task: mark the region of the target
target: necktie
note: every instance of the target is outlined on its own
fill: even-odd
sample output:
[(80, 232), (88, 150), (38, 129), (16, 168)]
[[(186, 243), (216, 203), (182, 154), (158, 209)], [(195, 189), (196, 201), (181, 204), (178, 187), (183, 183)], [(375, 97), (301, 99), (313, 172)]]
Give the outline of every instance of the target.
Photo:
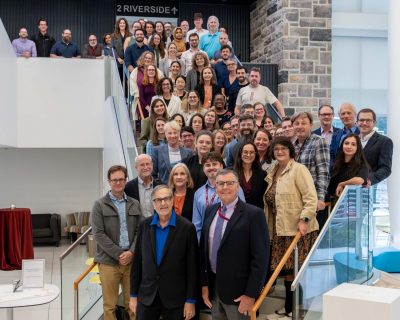
[[(223, 226), (225, 220), (219, 216), (218, 212), (216, 218), (217, 220), (214, 232), (213, 241), (211, 251), (211, 260), (210, 262), (212, 271), (216, 272), (217, 259), (217, 255), (220, 244), (221, 243)], [(222, 206), (221, 210), (221, 214), (225, 216), (226, 212), (227, 211), (226, 206)]]

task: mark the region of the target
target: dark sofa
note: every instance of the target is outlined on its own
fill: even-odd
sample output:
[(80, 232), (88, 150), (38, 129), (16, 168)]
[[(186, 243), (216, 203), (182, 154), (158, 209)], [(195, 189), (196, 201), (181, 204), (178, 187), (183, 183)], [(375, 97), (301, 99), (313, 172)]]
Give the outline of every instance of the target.
[(61, 215), (54, 213), (47, 213), (43, 214), (32, 214), (32, 225), (33, 243), (36, 244), (51, 243), (58, 247), (61, 237)]

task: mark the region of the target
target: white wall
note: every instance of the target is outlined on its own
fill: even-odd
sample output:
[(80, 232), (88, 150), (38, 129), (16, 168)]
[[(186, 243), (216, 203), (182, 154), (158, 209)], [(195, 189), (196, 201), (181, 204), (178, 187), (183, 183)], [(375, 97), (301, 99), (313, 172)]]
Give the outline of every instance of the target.
[(17, 206), (30, 208), (33, 214), (40, 213), (54, 212), (63, 215), (70, 212), (91, 210), (94, 201), (102, 195), (102, 151), (98, 149), (0, 149), (0, 175), (1, 179), (0, 188), (0, 207), (9, 207), (12, 203)]
[(105, 97), (104, 60), (74, 59), (61, 59), (37, 58), (35, 59), (17, 59), (17, 65), (18, 147), (23, 148), (101, 148), (103, 144), (103, 114)]
[(17, 60), (6, 31), (0, 18), (0, 95), (0, 146), (17, 146), (17, 113), (16, 90), (16, 60)]

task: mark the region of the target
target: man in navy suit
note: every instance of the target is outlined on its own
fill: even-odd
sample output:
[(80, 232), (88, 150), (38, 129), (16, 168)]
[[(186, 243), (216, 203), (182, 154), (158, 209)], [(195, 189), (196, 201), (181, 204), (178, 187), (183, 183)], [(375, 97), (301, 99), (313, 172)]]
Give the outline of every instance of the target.
[(374, 111), (368, 107), (364, 109), (360, 110), (357, 116), (357, 122), (360, 132), (360, 136), (365, 156), (370, 166), (369, 183), (371, 185), (375, 185), (388, 177), (391, 173), (393, 149), (393, 143), (391, 139), (378, 133), (374, 129), (376, 122), (376, 115)]
[(323, 137), (325, 140), (329, 148), (332, 138), (334, 132), (340, 130), (332, 125), (332, 124), (334, 117), (334, 108), (330, 105), (325, 104), (320, 106), (318, 112), (318, 116), (320, 121), (321, 127), (315, 129), (312, 133)]
[(177, 215), (173, 209), (173, 192), (165, 185), (159, 185), (153, 189), (151, 196), (155, 210), (154, 216), (146, 219), (140, 224), (133, 258), (131, 274), (131, 296), (129, 306), (131, 311), (136, 314), (138, 320), (159, 320), (161, 315), (165, 320), (182, 319), (189, 320), (195, 315), (196, 283), (198, 271), (197, 266), (197, 240), (194, 225), (188, 220)]
[(222, 203), (207, 208), (200, 244), (201, 252), (201, 274), (202, 296), (205, 303), (211, 309), (212, 319), (247, 319), (264, 284), (268, 268), (269, 258), (269, 238), (267, 224), (263, 210), (240, 200), (237, 195), (239, 188), (239, 184), (237, 174), (231, 170), (224, 169), (217, 172), (216, 183), (216, 189)]

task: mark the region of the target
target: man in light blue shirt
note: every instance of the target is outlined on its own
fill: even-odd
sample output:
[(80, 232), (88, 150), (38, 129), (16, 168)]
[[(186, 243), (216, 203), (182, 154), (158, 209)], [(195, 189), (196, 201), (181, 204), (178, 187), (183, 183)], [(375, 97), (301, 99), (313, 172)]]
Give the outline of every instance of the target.
[(209, 31), (208, 33), (200, 37), (200, 49), (206, 52), (209, 58), (211, 59), (214, 57), (214, 53), (219, 50), (220, 50), (221, 46), (219, 41), (219, 37), (220, 33), (218, 30), (219, 30), (219, 21), (217, 17), (215, 16), (210, 16), (208, 19), (207, 24), (207, 28)]
[[(215, 189), (216, 176), (219, 170), (222, 170), (224, 167), (224, 163), (222, 158), (220, 154), (216, 152), (210, 152), (204, 159), (204, 163), (203, 168), (204, 172), (208, 179), (205, 185), (201, 187), (195, 192), (193, 206), (193, 214), (192, 223), (195, 225), (198, 241), (200, 240), (201, 232), (203, 225), (206, 208), (221, 201)], [(239, 198), (245, 202), (245, 199), (243, 191), (240, 186), (238, 193)]]
[(37, 53), (36, 46), (34, 42), (28, 39), (28, 32), (26, 28), (21, 28), (19, 32), (19, 38), (15, 39), (12, 41), (12, 45), (17, 57), (23, 57), (27, 58), (32, 57), (37, 57)]

